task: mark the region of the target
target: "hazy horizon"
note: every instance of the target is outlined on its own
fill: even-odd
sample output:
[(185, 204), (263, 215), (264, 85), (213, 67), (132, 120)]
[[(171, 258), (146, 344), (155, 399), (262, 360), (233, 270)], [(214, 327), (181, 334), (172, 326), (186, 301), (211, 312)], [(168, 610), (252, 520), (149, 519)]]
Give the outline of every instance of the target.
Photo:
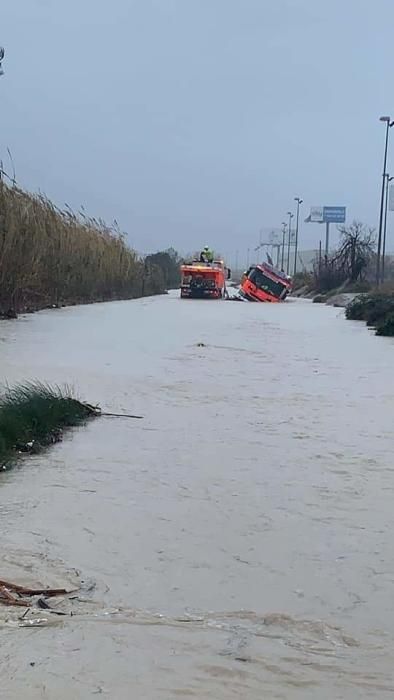
[[(257, 245), (260, 230), (279, 228), (297, 195), (303, 198), (302, 222), (314, 205), (347, 205), (348, 223), (355, 218), (377, 227), (384, 135), (380, 114), (394, 114), (393, 100), (389, 98), (391, 71), (389, 56), (394, 6), (389, 0), (379, 0), (373, 5), (365, 0), (321, 2), (306, 0), (115, 0), (111, 3), (100, 1), (21, 0), (3, 8), (0, 41), (6, 50), (0, 86), (2, 108), (0, 154), (8, 171), (7, 146), (14, 156), (18, 183), (30, 189), (43, 191), (59, 205), (84, 206), (89, 213), (110, 221), (115, 217), (137, 251), (146, 252), (172, 246), (185, 253), (207, 243), (233, 259), (237, 250), (242, 260), (247, 249)], [(315, 249), (324, 232), (319, 226), (302, 224), (300, 248)], [(388, 249), (394, 250), (394, 220), (389, 214)]]

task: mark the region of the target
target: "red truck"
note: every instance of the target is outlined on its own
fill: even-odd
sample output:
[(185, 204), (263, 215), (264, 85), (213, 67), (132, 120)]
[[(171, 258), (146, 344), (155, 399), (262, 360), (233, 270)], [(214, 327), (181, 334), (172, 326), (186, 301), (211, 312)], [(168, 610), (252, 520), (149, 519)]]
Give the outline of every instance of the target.
[(292, 289), (292, 283), (291, 278), (281, 271), (266, 263), (262, 263), (250, 267), (244, 274), (242, 279), (239, 293), (241, 297), (250, 301), (273, 302), (277, 302), (284, 301)]
[(195, 261), (181, 266), (181, 298), (209, 298), (220, 299), (225, 297), (226, 293), (226, 280), (231, 277), (231, 271), (227, 268), (222, 260), (218, 260), (211, 263), (206, 263)]

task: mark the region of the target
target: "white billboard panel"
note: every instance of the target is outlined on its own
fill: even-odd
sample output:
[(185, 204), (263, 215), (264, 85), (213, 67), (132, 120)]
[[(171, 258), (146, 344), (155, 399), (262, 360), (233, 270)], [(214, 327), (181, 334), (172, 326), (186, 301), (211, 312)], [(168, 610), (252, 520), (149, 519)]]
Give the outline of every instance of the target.
[(310, 221), (313, 222), (318, 223), (322, 223), (324, 218), (324, 207), (319, 206), (319, 207), (314, 206), (316, 207), (311, 207), (310, 214)]

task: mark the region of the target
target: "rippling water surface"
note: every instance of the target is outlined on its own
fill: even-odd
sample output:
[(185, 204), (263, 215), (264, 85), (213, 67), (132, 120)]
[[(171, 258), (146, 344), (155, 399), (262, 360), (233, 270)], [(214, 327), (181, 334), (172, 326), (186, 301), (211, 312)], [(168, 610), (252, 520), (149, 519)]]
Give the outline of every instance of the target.
[(45, 698), (63, 700), (101, 695), (118, 700), (172, 700), (176, 698), (319, 699), (393, 698), (394, 689), (394, 507), (393, 419), (394, 411), (394, 343), (373, 337), (364, 325), (345, 321), (340, 310), (298, 301), (272, 305), (182, 301), (173, 295), (161, 298), (49, 311), (0, 325), (1, 380), (11, 383), (27, 377), (72, 384), (84, 398), (110, 411), (143, 414), (144, 421), (102, 418), (75, 432), (46, 454), (30, 458), (0, 479), (0, 511), (2, 538), (2, 578), (82, 586), (77, 597), (57, 604), (72, 616), (39, 615), (18, 620), (19, 611), (0, 609), (2, 691), (6, 700)]

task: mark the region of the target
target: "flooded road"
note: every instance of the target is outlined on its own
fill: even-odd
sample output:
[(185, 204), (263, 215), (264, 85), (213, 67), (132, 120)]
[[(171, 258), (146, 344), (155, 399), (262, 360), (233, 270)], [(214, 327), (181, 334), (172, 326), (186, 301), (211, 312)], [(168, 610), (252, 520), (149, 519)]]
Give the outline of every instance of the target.
[(42, 627), (19, 626), (18, 613), (0, 608), (2, 692), (6, 699), (83, 699), (99, 695), (116, 700), (171, 700), (175, 698), (331, 700), (394, 696), (394, 563), (392, 537), (394, 522), (393, 414), (394, 406), (393, 340), (375, 338), (364, 325), (345, 321), (340, 310), (295, 300), (282, 305), (182, 301), (172, 296), (51, 311), (0, 324), (1, 380), (11, 384), (25, 378), (72, 384), (83, 398), (110, 411), (143, 414), (144, 421), (102, 418), (75, 432), (46, 454), (29, 458), (16, 469), (1, 476), (2, 576), (28, 582), (81, 584), (81, 595), (71, 604), (73, 617), (41, 616)]

